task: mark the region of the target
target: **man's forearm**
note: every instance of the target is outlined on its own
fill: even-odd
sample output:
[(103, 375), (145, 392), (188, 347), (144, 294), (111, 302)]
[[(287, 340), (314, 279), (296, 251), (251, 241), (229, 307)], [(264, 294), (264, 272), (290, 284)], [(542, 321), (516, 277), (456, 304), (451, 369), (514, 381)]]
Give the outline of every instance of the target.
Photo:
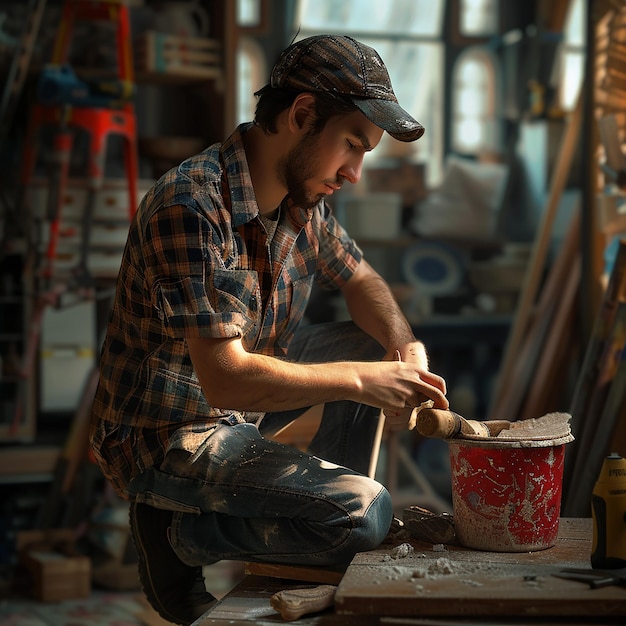
[(363, 269), (363, 276), (355, 275), (356, 281), (352, 284), (348, 283), (343, 291), (349, 312), (354, 322), (363, 330), (379, 342), (387, 351), (396, 349), (400, 346), (416, 341), (411, 327), (396, 301), (388, 285), (370, 266), (366, 265)]
[(189, 352), (208, 403), (212, 406), (228, 409), (255, 411), (276, 411), (293, 409), (338, 400), (351, 400), (386, 409), (400, 409), (406, 406), (417, 406), (423, 393), (433, 394), (438, 408), (445, 402), (443, 395), (432, 387), (432, 381), (424, 379), (422, 369), (408, 363), (387, 361), (363, 362), (296, 363), (283, 361), (274, 357), (245, 352), (239, 339), (217, 340), (188, 339)]

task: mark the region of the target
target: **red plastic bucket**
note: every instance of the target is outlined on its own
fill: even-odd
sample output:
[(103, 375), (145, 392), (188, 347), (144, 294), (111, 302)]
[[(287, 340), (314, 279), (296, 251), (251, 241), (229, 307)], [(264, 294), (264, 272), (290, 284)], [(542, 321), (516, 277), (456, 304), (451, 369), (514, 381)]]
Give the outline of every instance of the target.
[(561, 503), (565, 444), (573, 438), (567, 437), (557, 440), (524, 442), (520, 441), (500, 441), (496, 438), (485, 440), (453, 439), (449, 441), (455, 530), (459, 544), (476, 549), (501, 552), (517, 552), (542, 550), (554, 546), (557, 540)]

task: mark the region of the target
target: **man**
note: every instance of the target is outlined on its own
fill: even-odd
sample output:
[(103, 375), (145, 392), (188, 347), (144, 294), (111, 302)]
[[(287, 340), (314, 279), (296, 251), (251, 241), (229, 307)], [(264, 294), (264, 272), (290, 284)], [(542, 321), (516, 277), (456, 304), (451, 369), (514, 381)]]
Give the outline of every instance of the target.
[[(222, 145), (214, 145), (164, 175), (146, 195), (131, 226), (102, 355), (100, 384), (94, 401), (91, 441), (99, 466), (121, 496), (130, 500), (130, 527), (138, 549), (140, 577), (148, 599), (164, 618), (183, 625), (194, 620), (215, 600), (204, 588), (200, 567), (224, 559), (330, 566), (348, 563), (357, 552), (375, 548), (384, 539), (393, 517), (390, 496), (383, 486), (366, 476), (380, 408), (394, 421), (406, 422), (411, 408), (430, 398), (438, 408), (447, 408), (444, 380), (429, 371), (424, 345), (417, 341), (383, 280), (362, 257), (360, 249), (337, 222), (325, 200), (345, 183), (359, 181), (364, 155), (379, 143), (384, 129), (400, 141), (413, 141), (423, 135), (423, 127), (398, 105), (385, 66), (376, 51), (348, 37), (316, 36), (291, 45), (281, 56), (272, 72), (270, 84), (261, 89), (254, 123), (241, 125)], [(354, 323), (313, 326), (300, 325), (314, 280), (323, 288), (341, 289)], [(320, 403), (325, 405), (322, 422), (307, 454), (263, 437)]]

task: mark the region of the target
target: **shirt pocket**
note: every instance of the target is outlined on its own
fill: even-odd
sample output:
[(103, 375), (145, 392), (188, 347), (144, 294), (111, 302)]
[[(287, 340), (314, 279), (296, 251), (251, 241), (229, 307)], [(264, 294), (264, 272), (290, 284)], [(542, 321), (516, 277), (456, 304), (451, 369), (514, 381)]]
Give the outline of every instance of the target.
[(291, 279), (285, 287), (285, 293), (286, 297), (285, 308), (287, 314), (283, 320), (277, 325), (277, 334), (276, 347), (285, 354), (293, 337), (303, 318), (311, 293), (314, 277), (309, 275), (305, 276), (299, 276), (295, 279)]

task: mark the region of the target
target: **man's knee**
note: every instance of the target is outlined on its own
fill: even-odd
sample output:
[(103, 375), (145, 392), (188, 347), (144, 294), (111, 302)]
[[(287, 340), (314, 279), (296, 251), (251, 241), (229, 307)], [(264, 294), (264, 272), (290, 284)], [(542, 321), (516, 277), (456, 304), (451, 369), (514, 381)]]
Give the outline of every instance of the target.
[(374, 545), (373, 547), (377, 547), (386, 537), (390, 527), (393, 517), (393, 507), (390, 493), (381, 484), (381, 488), (377, 496), (372, 502), (366, 516), (370, 530), (369, 534)]
[(391, 495), (384, 486), (372, 479), (362, 475), (360, 488), (355, 492), (360, 494), (362, 513), (357, 521), (358, 530), (356, 532), (360, 542), (359, 551), (370, 550), (378, 547), (385, 538), (389, 530), (393, 516), (393, 509)]

